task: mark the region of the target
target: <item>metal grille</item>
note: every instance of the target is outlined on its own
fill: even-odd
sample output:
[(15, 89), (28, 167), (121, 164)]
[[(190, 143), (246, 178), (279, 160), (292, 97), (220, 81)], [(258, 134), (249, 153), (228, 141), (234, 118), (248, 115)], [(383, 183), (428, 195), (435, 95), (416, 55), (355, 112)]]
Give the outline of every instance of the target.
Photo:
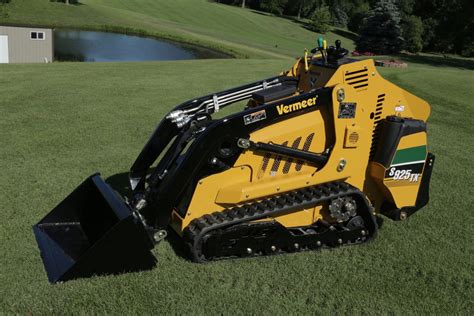
[(263, 177), (268, 166), (271, 156), (271, 154), (265, 154), (262, 164), (262, 168), (259, 170), (258, 177), (259, 179)]
[(352, 132), (349, 136), (349, 142), (353, 144), (357, 143), (359, 138), (359, 134), (356, 132)]
[[(293, 159), (292, 158), (288, 158), (288, 159), (285, 163), (284, 167), (283, 168), (283, 173), (286, 174), (289, 172), (291, 165), (293, 161)], [(293, 149), (298, 148), (300, 143), (302, 139), (302, 137), (297, 137), (299, 138), (295, 139), (292, 145), (292, 147)]]
[(385, 100), (385, 94), (380, 94), (377, 99), (377, 103), (374, 115), (374, 121), (372, 137), (372, 142), (370, 152), (369, 160), (373, 159), (376, 151), (379, 138), (380, 134), (381, 124), (380, 124), (382, 116), (383, 108), (383, 103)]
[[(275, 176), (277, 174), (280, 164), (281, 164), (282, 156), (278, 155), (275, 159), (271, 169), (270, 175), (273, 176)], [(288, 142), (289, 141), (284, 141), (286, 142), (282, 143), (283, 146), (287, 146)]]
[(369, 79), (368, 78), (368, 70), (366, 69), (362, 69), (356, 71), (350, 72), (346, 72), (345, 77), (345, 82), (350, 85), (354, 87), (353, 88), (357, 90), (361, 90), (367, 87)]
[[(305, 141), (304, 145), (303, 146), (303, 151), (308, 151), (313, 140), (315, 133), (310, 133), (312, 134), (309, 134)], [(302, 169), (303, 161), (299, 160), (298, 161), (296, 167), (295, 166), (296, 171), (300, 171)]]

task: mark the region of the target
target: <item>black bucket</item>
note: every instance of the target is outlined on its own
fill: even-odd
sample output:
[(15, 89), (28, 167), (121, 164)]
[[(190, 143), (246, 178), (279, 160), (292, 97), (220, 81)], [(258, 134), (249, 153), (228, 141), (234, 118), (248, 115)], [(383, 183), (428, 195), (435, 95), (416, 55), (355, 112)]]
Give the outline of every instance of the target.
[(152, 269), (156, 264), (156, 260), (151, 251), (153, 244), (146, 231), (144, 226), (119, 195), (114, 192), (110, 186), (103, 181), (99, 174), (95, 174), (87, 179), (33, 228), (34, 232), (49, 281), (53, 283), (83, 277), (105, 274), (113, 274)]

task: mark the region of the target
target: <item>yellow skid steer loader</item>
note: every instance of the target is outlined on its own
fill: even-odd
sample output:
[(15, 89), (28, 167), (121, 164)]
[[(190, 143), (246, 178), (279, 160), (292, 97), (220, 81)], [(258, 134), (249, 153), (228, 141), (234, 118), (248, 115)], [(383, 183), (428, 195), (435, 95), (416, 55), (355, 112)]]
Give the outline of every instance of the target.
[[(428, 103), (382, 78), (375, 68), (373, 60), (355, 60), (347, 58), (347, 52), (338, 41), (330, 48), (319, 47), (298, 60), (291, 69), (276, 76), (188, 101), (177, 106), (163, 118), (130, 169), (129, 181), (132, 194), (124, 199), (96, 174), (87, 179), (33, 228), (50, 283), (99, 274), (112, 274), (153, 268), (156, 261), (150, 250), (167, 236), (167, 229), (173, 229), (187, 246), (190, 257), (196, 262), (287, 253), (363, 243), (373, 238), (377, 231), (376, 214), (380, 213), (394, 220), (403, 220), (427, 204), (429, 197), (429, 185), (434, 159), (427, 147), (427, 120), (431, 111)], [(219, 119), (213, 118), (213, 114), (230, 105), (245, 100), (246, 106), (238, 112)]]

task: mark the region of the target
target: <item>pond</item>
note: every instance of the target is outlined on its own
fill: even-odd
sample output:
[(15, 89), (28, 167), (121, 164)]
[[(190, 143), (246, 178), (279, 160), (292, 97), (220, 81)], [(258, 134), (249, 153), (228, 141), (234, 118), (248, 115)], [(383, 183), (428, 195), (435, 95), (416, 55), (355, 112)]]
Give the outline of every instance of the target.
[(219, 52), (193, 45), (184, 44), (165, 40), (113, 33), (91, 31), (69, 30), (54, 30), (54, 48), (55, 60), (60, 61), (75, 61), (98, 62), (127, 61), (179, 60), (200, 59), (218, 58), (230, 58), (231, 56)]

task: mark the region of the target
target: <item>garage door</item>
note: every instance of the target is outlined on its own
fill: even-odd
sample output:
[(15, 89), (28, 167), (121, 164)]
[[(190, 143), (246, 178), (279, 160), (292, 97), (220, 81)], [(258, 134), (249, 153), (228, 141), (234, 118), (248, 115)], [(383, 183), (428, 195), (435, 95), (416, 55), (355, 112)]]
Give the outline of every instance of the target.
[(8, 36), (6, 35), (0, 35), (0, 63), (9, 63), (8, 40)]

